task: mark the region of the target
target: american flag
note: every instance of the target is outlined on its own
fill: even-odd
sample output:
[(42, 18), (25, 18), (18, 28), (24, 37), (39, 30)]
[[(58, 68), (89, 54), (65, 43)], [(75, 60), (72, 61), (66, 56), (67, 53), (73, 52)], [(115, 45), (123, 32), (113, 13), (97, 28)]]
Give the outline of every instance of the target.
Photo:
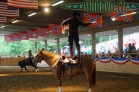
[(7, 1), (8, 6), (11, 6), (19, 8), (23, 8), (34, 9), (38, 9), (38, 0), (8, 0), (8, 3)]
[(0, 23), (6, 23), (6, 17), (1, 17), (0, 15)]
[(0, 2), (0, 16), (11, 17), (18, 17), (19, 15), (19, 9), (14, 7), (9, 6), (8, 7), (6, 2), (5, 2)]

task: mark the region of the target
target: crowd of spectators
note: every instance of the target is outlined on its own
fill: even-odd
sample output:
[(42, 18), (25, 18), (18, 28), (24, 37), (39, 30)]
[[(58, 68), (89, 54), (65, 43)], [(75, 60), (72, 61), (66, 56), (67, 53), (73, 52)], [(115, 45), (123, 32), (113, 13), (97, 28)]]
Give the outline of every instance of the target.
[[(123, 53), (125, 54), (122, 55), (121, 53), (121, 57), (128, 58), (139, 58), (139, 49), (136, 49), (136, 47), (134, 43), (129, 43), (128, 46), (125, 47)], [(95, 56), (97, 58), (118, 58), (118, 50), (114, 53), (110, 53), (106, 54), (103, 52), (102, 52), (99, 54), (96, 53)]]

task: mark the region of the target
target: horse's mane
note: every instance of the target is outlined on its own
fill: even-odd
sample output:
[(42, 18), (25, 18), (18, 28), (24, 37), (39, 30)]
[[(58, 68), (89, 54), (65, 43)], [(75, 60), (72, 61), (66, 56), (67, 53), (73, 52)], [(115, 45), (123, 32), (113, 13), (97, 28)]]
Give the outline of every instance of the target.
[[(54, 67), (58, 62), (60, 58), (61, 57), (57, 54), (47, 51), (41, 51), (43, 52), (41, 53), (46, 57), (42, 57), (44, 58), (44, 61), (45, 59), (47, 63), (50, 67)], [(41, 52), (39, 53), (37, 54), (40, 54)]]
[(46, 54), (49, 58), (49, 56), (53, 56), (57, 55), (57, 54), (47, 51), (43, 51), (42, 50), (43, 54)]

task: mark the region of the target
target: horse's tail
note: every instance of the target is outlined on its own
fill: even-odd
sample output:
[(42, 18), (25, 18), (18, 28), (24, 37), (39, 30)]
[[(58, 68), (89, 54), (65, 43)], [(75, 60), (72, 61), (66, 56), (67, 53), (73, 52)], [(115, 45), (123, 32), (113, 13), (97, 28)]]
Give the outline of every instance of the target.
[(18, 67), (19, 65), (21, 68), (22, 64), (22, 61), (19, 61), (18, 63)]
[(92, 73), (92, 85), (95, 86), (96, 82), (96, 67), (95, 67)]

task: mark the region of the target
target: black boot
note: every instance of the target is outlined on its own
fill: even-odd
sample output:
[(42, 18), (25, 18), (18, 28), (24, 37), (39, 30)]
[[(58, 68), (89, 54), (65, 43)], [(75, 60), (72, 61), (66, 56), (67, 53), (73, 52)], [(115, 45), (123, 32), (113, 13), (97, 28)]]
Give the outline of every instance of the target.
[(73, 50), (71, 46), (70, 48), (70, 58), (74, 57), (73, 56)]

